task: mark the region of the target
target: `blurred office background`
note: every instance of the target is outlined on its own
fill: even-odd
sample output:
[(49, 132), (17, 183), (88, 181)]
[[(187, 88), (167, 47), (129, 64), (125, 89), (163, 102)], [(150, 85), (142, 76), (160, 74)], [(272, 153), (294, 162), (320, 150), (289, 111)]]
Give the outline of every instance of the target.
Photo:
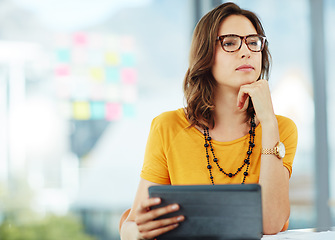
[[(72, 227), (93, 236), (78, 233), (78, 239), (119, 239), (118, 224), (121, 213), (131, 206), (139, 179), (147, 136), (152, 118), (164, 111), (183, 107), (182, 81), (187, 68), (188, 54), (193, 30), (198, 19), (211, 9), (224, 1), (208, 0), (32, 0), (0, 0), (0, 239), (11, 239), (14, 229), (26, 229), (35, 223), (62, 224), (62, 230)], [(299, 141), (290, 184), (291, 213), (289, 229), (327, 227), (335, 225), (335, 175), (330, 173), (335, 172), (335, 127), (335, 75), (331, 68), (335, 65), (334, 52), (335, 32), (332, 27), (335, 20), (335, 2), (331, 0), (318, 1), (298, 0), (233, 0), (242, 7), (256, 12), (263, 22), (273, 60), (270, 82), (275, 112), (292, 118), (298, 126)], [(321, 51), (324, 60), (325, 104), (315, 102), (315, 87), (320, 79), (316, 78), (313, 60)], [(326, 124), (326, 154), (319, 157), (316, 147), (319, 141), (316, 120), (320, 117)], [(324, 36), (314, 31), (312, 17), (315, 3), (323, 5), (323, 11), (317, 13), (317, 17), (323, 19)], [(314, 117), (317, 109), (327, 108), (326, 115)], [(329, 170), (320, 175), (319, 166), (324, 166)], [(324, 40), (324, 44), (319, 44), (318, 39)]]

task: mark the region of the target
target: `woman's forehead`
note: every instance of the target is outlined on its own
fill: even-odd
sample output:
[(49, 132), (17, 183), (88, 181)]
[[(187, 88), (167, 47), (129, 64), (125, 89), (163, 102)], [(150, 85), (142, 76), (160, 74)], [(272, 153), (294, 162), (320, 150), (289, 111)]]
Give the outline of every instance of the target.
[(252, 34), (257, 34), (257, 32), (255, 28), (251, 22), (247, 17), (240, 15), (231, 15), (223, 20), (219, 28), (218, 35), (232, 34), (236, 34), (242, 36), (244, 36)]

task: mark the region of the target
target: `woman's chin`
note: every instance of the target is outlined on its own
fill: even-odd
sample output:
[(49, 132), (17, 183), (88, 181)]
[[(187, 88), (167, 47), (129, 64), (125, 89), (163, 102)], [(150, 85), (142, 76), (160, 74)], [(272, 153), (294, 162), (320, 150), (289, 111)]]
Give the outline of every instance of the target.
[(249, 78), (244, 78), (246, 79), (241, 79), (240, 84), (240, 86), (245, 85), (251, 84), (256, 82), (258, 80), (254, 78), (247, 79)]

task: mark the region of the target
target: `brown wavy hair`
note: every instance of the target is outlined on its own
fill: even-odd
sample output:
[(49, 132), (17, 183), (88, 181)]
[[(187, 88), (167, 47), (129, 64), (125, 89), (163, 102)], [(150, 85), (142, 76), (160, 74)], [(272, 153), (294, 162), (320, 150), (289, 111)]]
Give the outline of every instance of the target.
[[(233, 3), (224, 3), (206, 14), (197, 24), (194, 31), (191, 45), (189, 61), (189, 66), (184, 79), (183, 87), (186, 104), (186, 115), (191, 125), (189, 126), (214, 127), (215, 124), (213, 111), (215, 107), (214, 102), (214, 90), (217, 84), (212, 74), (211, 69), (214, 63), (214, 57), (216, 45), (216, 40), (219, 28), (222, 22), (230, 15), (239, 15), (248, 18), (255, 28), (258, 34), (265, 36), (265, 32), (259, 19), (253, 12), (242, 9), (237, 5)], [(259, 79), (263, 78), (268, 79), (271, 60), (271, 56), (268, 47), (268, 42), (266, 41), (264, 48), (262, 51), (262, 65)], [(247, 113), (247, 118), (251, 117), (255, 112), (250, 98)]]

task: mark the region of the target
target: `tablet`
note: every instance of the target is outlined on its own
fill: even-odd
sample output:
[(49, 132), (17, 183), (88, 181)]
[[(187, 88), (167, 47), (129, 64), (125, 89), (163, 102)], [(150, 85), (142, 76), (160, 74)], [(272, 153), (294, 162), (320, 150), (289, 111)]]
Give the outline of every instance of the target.
[(185, 220), (176, 228), (158, 237), (157, 240), (172, 239), (203, 239), (214, 240), (241, 239), (257, 240), (261, 239), (263, 234), (261, 194), (261, 188), (259, 184), (231, 184), (229, 185), (162, 185), (149, 187), (149, 197), (161, 197), (161, 204), (151, 208), (155, 208), (175, 203), (180, 205), (179, 211), (162, 216), (162, 218), (181, 215), (185, 215)]

